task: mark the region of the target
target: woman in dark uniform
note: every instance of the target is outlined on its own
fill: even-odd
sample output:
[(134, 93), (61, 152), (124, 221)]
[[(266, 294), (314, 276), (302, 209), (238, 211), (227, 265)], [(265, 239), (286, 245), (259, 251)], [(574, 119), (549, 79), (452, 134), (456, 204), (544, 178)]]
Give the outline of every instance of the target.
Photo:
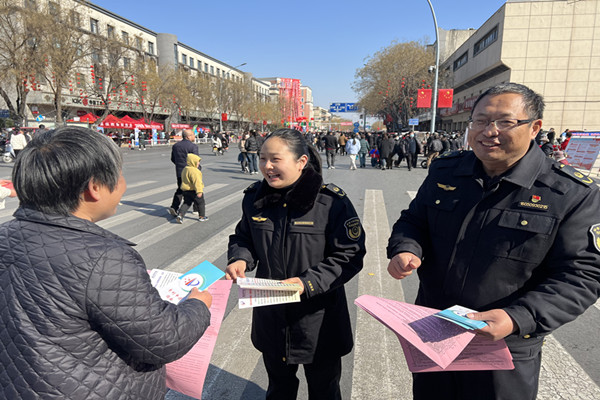
[(301, 302), (253, 308), (252, 337), (253, 345), (262, 353), (269, 380), (266, 399), (296, 399), (299, 382), (296, 375), (299, 364), (303, 364), (308, 384), (309, 399), (341, 399), (339, 384), (341, 373), (341, 357), (351, 351), (353, 342), (344, 284), (361, 270), (365, 251), (365, 235), (355, 209), (343, 190), (332, 184), (323, 184), (321, 173), (321, 161), (316, 149), (307, 143), (300, 132), (292, 129), (281, 129), (272, 133), (262, 145), (260, 155), (260, 169), (265, 179), (246, 188), (242, 205), (243, 215), (229, 241), (227, 279), (235, 279), (256, 268), (256, 277), (302, 284)]

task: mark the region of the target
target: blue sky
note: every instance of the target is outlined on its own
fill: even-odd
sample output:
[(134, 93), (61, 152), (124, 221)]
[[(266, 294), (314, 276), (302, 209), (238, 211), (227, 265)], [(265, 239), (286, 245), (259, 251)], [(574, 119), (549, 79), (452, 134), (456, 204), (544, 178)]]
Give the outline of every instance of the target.
[[(252, 73), (256, 78), (277, 76), (302, 79), (302, 84), (312, 87), (315, 105), (328, 108), (331, 102), (352, 102), (358, 99), (351, 87), (357, 69), (363, 66), (366, 58), (395, 41), (401, 42), (426, 39), (429, 44), (435, 41), (433, 20), (427, 0), (316, 1), (234, 0), (225, 1), (181, 0), (161, 1), (91, 0), (95, 4), (156, 32), (174, 33), (181, 42), (232, 66), (247, 62), (240, 70)], [(506, 0), (432, 0), (439, 27), (445, 29), (477, 29), (504, 4)]]

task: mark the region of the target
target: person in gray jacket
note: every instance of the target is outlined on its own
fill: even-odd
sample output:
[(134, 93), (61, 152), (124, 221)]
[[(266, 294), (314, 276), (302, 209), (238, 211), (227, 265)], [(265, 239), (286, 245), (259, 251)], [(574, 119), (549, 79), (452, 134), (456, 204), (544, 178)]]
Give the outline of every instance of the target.
[(14, 219), (0, 226), (0, 399), (134, 399), (155, 400), (164, 399), (166, 389), (164, 365), (185, 355), (200, 338), (210, 323), (211, 294), (194, 290), (179, 306), (163, 301), (151, 284), (146, 265), (130, 242), (99, 227), (96, 223), (114, 214), (127, 185), (121, 173), (122, 161), (119, 150), (110, 138), (88, 129), (77, 127), (63, 127), (37, 135), (22, 152), (15, 164), (12, 178), (20, 203)]

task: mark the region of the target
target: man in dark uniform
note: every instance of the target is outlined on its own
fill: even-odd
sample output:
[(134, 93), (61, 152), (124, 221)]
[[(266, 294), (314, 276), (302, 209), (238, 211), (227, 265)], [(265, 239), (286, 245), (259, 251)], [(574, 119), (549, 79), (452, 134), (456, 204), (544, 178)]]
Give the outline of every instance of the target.
[(387, 250), (390, 261), (388, 271), (395, 279), (402, 279), (418, 268), (420, 284), (416, 304), (441, 309), (457, 304), (480, 311), (469, 315), (473, 319), (486, 321), (488, 326), (478, 332), (494, 340), (505, 339), (513, 358), (515, 369), (510, 371), (468, 371), (413, 374), (414, 399), (488, 399), (534, 400), (537, 393), (544, 336), (580, 315), (599, 298), (600, 286), (600, 192), (592, 180), (573, 169), (548, 159), (533, 141), (541, 127), (544, 102), (539, 95), (523, 85), (508, 83), (489, 88), (475, 101), (468, 133), (468, 142), (474, 151), (447, 153), (434, 162), (416, 197), (394, 226)]
[(177, 181), (177, 189), (174, 195), (171, 206), (167, 210), (172, 216), (177, 217), (179, 208), (181, 204), (183, 196), (182, 190), (180, 189), (182, 181), (181, 175), (183, 170), (187, 164), (187, 156), (190, 152), (199, 156), (198, 146), (194, 143), (195, 137), (193, 130), (189, 129), (183, 130), (182, 140), (174, 145), (172, 146), (171, 160), (175, 165)]

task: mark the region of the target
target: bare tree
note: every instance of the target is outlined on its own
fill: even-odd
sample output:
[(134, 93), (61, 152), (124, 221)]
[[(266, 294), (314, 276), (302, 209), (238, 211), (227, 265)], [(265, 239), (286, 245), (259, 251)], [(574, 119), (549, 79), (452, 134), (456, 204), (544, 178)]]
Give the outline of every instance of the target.
[(36, 58), (40, 45), (40, 35), (36, 26), (39, 22), (35, 10), (28, 10), (19, 6), (11, 5), (7, 2), (2, 2), (0, 6), (0, 94), (9, 110), (11, 119), (18, 125), (24, 124), (26, 117), (26, 102), (29, 92), (38, 90), (38, 65), (31, 61)]
[(34, 58), (35, 62), (43, 77), (45, 86), (52, 92), (57, 124), (61, 124), (63, 120), (63, 94), (69, 87), (69, 80), (73, 75), (76, 68), (86, 62), (91, 53), (92, 43), (87, 32), (81, 29), (73, 17), (81, 5), (75, 2), (67, 9), (54, 2), (49, 2), (46, 8), (37, 13), (40, 22), (36, 24), (36, 30), (39, 35), (39, 56)]
[(137, 66), (135, 74), (135, 79), (131, 86), (133, 93), (140, 105), (143, 117), (147, 124), (151, 123), (157, 114), (162, 113), (166, 111), (173, 112), (174, 102), (172, 95), (173, 91), (172, 87), (176, 81), (177, 73), (173, 67), (169, 66), (164, 66), (158, 67), (153, 59), (146, 62), (140, 62)]
[(428, 68), (434, 61), (434, 54), (424, 43), (414, 42), (394, 43), (378, 52), (368, 59), (365, 65), (356, 72), (353, 88), (360, 96), (359, 104), (367, 113), (379, 116), (383, 118), (391, 117), (392, 129), (397, 130), (396, 122), (400, 121), (404, 126), (408, 125), (408, 119), (416, 114), (416, 103), (418, 89), (432, 85), (432, 78), (428, 73)]

